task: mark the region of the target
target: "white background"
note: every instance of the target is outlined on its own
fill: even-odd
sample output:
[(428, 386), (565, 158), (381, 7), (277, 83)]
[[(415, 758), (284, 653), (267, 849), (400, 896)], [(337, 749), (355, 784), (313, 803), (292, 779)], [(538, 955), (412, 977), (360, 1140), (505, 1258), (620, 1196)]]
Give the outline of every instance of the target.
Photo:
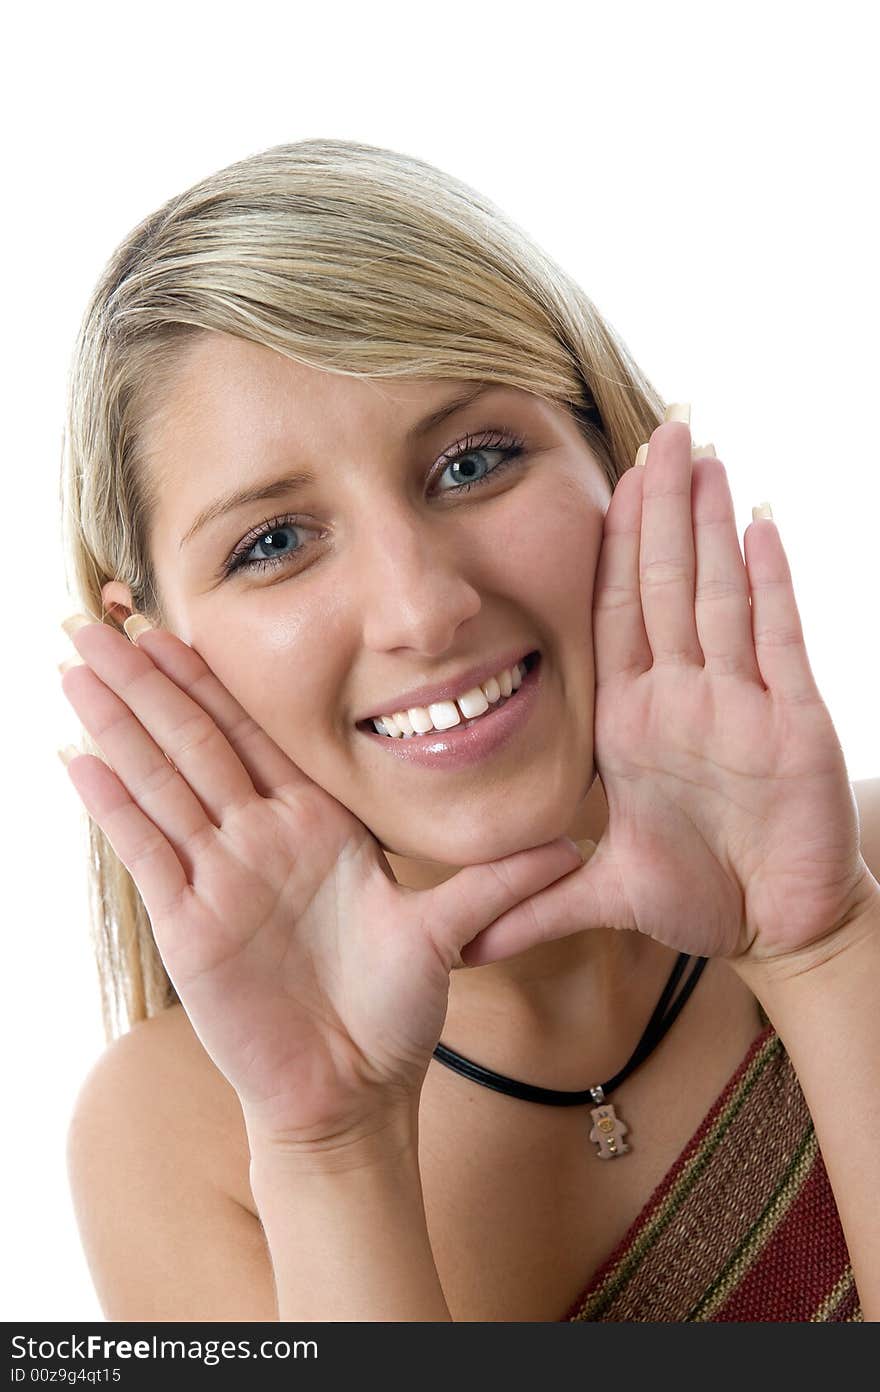
[(485, 191), (577, 278), (667, 400), (692, 402), (692, 438), (713, 441), (729, 472), (741, 537), (755, 503), (769, 499), (787, 549), (814, 673), (835, 721), (853, 781), (880, 774), (877, 662), (878, 530), (876, 187), (877, 88), (869, 4), (838, 4), (543, 3), (531, 9), (501, 3), (273, 5), (253, 1), (237, 10), (212, 4), (78, 5), (25, 11), (8, 20), (3, 103), (4, 598), (5, 883), (2, 1179), (4, 1262), (1, 1319), (102, 1319), (78, 1242), (64, 1168), (65, 1131), (78, 1086), (104, 1045), (87, 922), (85, 813), (55, 750), (79, 739), (80, 725), (61, 691), (56, 664), (73, 651), (59, 623), (75, 606), (66, 592), (59, 529), (58, 476), (68, 360), (87, 298), (108, 256), (136, 222), (167, 199), (218, 168), (272, 145), (317, 137), (348, 138), (420, 156)]

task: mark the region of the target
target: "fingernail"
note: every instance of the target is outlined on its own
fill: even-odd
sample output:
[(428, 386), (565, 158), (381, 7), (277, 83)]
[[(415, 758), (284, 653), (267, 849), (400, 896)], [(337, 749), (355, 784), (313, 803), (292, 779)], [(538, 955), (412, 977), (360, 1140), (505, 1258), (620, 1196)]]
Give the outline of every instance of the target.
[(142, 614), (135, 612), (130, 615), (124, 622), (123, 627), (130, 640), (136, 645), (138, 639), (142, 634), (148, 630), (153, 629), (154, 625)]
[(766, 501), (757, 506), (752, 508), (752, 520), (756, 521), (760, 519), (766, 519), (773, 520), (773, 515), (770, 503)]
[(78, 665), (86, 665), (81, 657), (78, 655), (68, 658), (57, 664), (59, 672), (63, 674), (72, 667)]
[(71, 638), (78, 629), (85, 625), (100, 622), (100, 621), (91, 616), (80, 613), (75, 613), (63, 621), (61, 626)]
[(690, 403), (672, 403), (667, 406), (664, 419), (666, 422), (673, 421), (681, 421), (690, 425)]
[(66, 768), (72, 758), (76, 757), (82, 753), (79, 749), (72, 745), (69, 745), (57, 750), (58, 756)]
[(692, 458), (713, 457), (717, 457), (715, 445), (710, 443), (692, 448)]
[(634, 464), (635, 467), (641, 467), (645, 466), (647, 456), (649, 448), (649, 442), (641, 444), (636, 454)]

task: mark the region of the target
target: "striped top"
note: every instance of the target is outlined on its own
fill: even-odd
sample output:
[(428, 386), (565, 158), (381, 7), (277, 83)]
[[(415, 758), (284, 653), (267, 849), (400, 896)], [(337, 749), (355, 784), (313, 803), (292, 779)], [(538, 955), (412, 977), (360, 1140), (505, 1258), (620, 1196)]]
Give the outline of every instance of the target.
[(769, 1023), (757, 1038), (708, 1115), (619, 1244), (561, 1319), (568, 1321), (677, 1322), (850, 1322), (863, 1320), (842, 1228), (806, 1101), (780, 1038)]

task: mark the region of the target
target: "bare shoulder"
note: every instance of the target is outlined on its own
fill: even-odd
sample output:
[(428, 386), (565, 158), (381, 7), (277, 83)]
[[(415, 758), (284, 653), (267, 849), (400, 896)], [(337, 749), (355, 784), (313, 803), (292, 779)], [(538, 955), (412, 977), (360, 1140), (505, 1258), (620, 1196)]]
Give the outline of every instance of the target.
[(178, 1161), (189, 1148), (192, 1163), (201, 1165), (205, 1180), (243, 1200), (239, 1178), (242, 1166), (247, 1173), (249, 1158), (246, 1134), (238, 1096), (205, 1050), (182, 1006), (177, 1004), (138, 1024), (111, 1044), (98, 1059), (83, 1082), (71, 1120), (71, 1134), (85, 1115), (112, 1132), (116, 1114), (127, 1113), (128, 1126), (136, 1126), (138, 1117), (148, 1112), (151, 1126), (158, 1122), (169, 1141), (173, 1142)]
[(80, 1235), (98, 1297), (109, 1320), (273, 1320), (277, 1318), (271, 1267), (262, 1229), (249, 1200), (247, 1139), (238, 1097), (207, 1054), (180, 1005), (139, 1024), (108, 1046), (85, 1077), (72, 1111), (67, 1134), (68, 1176)]

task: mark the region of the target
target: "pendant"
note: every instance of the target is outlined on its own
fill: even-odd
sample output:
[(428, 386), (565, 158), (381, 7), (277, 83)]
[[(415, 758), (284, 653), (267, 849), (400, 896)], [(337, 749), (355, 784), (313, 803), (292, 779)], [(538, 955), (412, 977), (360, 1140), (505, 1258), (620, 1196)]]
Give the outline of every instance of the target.
[(602, 1159), (616, 1158), (623, 1154), (628, 1153), (630, 1148), (622, 1139), (629, 1129), (622, 1120), (616, 1116), (614, 1106), (605, 1101), (602, 1087), (590, 1088), (593, 1098), (599, 1105), (590, 1110), (594, 1124), (589, 1134), (589, 1139), (598, 1145), (598, 1157)]

